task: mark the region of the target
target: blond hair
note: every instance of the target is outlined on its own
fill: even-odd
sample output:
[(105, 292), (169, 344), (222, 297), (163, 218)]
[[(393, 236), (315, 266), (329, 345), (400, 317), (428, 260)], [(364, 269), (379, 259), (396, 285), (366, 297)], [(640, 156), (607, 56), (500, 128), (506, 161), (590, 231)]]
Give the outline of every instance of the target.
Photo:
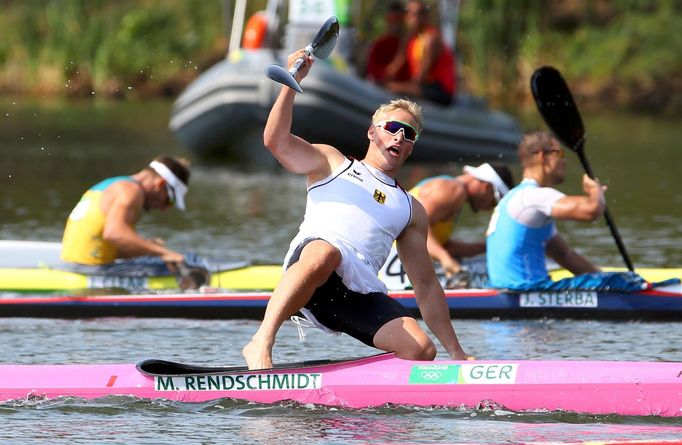
[(394, 99), (388, 103), (382, 104), (375, 112), (372, 118), (372, 123), (375, 124), (380, 121), (381, 121), (384, 116), (389, 113), (400, 109), (405, 111), (412, 115), (416, 122), (417, 130), (421, 134), (423, 127), (423, 118), (421, 106), (414, 102), (407, 99)]

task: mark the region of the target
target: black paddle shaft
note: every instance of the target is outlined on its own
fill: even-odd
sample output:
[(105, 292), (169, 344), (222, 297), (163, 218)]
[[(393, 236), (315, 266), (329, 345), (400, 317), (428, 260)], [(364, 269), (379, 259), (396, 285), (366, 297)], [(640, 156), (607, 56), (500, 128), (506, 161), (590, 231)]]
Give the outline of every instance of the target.
[[(594, 180), (594, 175), (584, 150), (585, 131), (580, 114), (569, 89), (559, 71), (552, 67), (546, 66), (536, 70), (531, 77), (531, 90), (539, 111), (546, 123), (561, 142), (577, 154), (586, 174)], [(634, 267), (613, 219), (607, 207), (605, 205), (604, 217), (628, 270), (634, 271)]]
[[(607, 206), (605, 204), (604, 217), (620, 253), (629, 271), (634, 271), (634, 266), (630, 258), (621, 236)], [(582, 142), (580, 148), (577, 152), (580, 161), (586, 173), (589, 177), (594, 179), (595, 177), (582, 147)]]

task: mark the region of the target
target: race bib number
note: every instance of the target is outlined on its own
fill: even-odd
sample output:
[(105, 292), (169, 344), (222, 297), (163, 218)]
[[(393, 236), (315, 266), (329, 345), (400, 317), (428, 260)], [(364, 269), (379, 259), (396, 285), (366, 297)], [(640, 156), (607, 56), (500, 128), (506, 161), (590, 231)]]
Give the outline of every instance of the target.
[(411, 289), (412, 287), (410, 282), (399, 258), (395, 246), (393, 246), (387, 260), (383, 266), (379, 271), (379, 277), (386, 285), (389, 290), (402, 290)]
[[(484, 256), (478, 256), (462, 260), (461, 264), (466, 278), (464, 282), (460, 282), (460, 278), (456, 277), (448, 279), (439, 263), (434, 263), (434, 268), (439, 282), (444, 289), (460, 288), (464, 287), (469, 288), (486, 288), (488, 284), (487, 268)], [(397, 253), (397, 249), (393, 246), (387, 260), (378, 273), (380, 280), (384, 282), (389, 290), (407, 290), (412, 289), (411, 283)]]

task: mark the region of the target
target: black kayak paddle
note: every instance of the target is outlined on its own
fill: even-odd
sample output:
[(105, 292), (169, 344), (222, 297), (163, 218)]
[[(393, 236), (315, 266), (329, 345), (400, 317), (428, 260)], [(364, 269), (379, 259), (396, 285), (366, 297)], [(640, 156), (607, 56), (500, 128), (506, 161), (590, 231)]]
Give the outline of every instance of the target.
[[(337, 18), (333, 16), (326, 20), (310, 44), (306, 46), (305, 50), (308, 57), (312, 54), (317, 58), (322, 59), (327, 59), (335, 47), (339, 32), (339, 23)], [(276, 64), (272, 64), (265, 68), (267, 77), (292, 89), (300, 93), (304, 92), (295, 78), (295, 76), (305, 60), (301, 58), (296, 60), (291, 69), (287, 71), (286, 69)]]
[[(584, 151), (585, 137), (585, 129), (580, 114), (567, 85), (559, 71), (551, 66), (545, 66), (537, 69), (533, 74), (530, 83), (532, 93), (538, 109), (544, 120), (559, 140), (567, 147), (577, 154), (586, 173), (589, 177), (594, 179), (594, 175)], [(626, 265), (631, 272), (635, 270), (613, 219), (607, 207), (604, 214), (608, 226)]]

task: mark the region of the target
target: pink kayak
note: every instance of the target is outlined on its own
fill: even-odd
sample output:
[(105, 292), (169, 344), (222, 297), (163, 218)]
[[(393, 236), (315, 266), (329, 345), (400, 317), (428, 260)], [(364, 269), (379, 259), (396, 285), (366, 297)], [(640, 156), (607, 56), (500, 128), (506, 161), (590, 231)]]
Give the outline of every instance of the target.
[(224, 398), (245, 400), (260, 403), (287, 401), (347, 408), (362, 408), (386, 405), (431, 406), (477, 409), (495, 407), (516, 411), (567, 411), (580, 413), (649, 416), (682, 416), (682, 362), (574, 361), (444, 361), (424, 362), (400, 360), (389, 353), (368, 357), (337, 361), (304, 362), (282, 365), (269, 370), (249, 371), (242, 367), (201, 367), (157, 360), (147, 360), (137, 364), (71, 365), (0, 365), (0, 401), (67, 396), (90, 399), (114, 395), (127, 395), (147, 399), (164, 399), (183, 402), (201, 402)]

